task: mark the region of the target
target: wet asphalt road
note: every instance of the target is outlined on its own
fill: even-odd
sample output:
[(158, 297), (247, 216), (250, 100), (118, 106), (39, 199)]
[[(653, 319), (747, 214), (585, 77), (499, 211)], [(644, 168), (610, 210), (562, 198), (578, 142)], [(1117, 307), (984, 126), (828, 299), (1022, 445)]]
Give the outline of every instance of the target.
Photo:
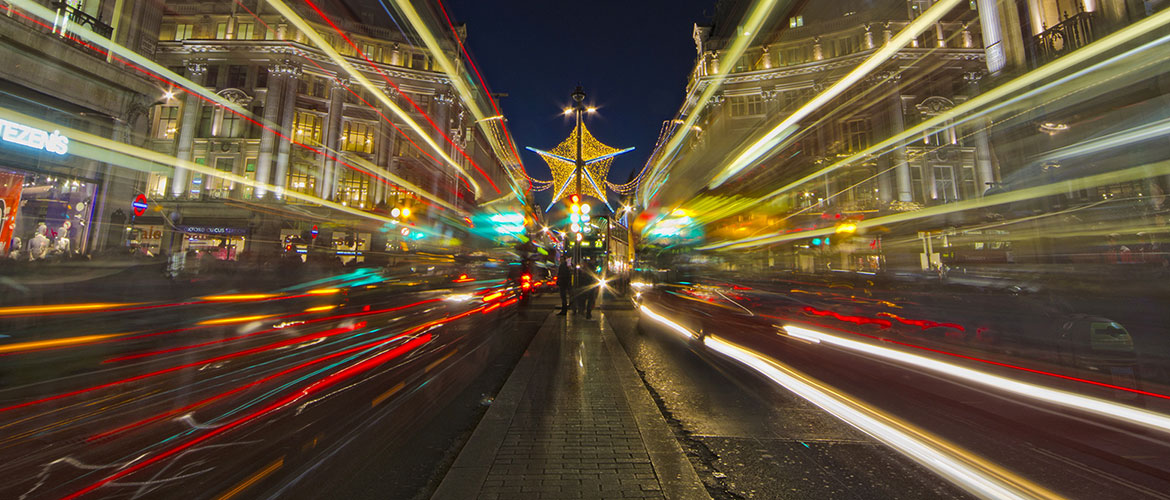
[(966, 494), (808, 403), (765, 382), (743, 369), (694, 353), (681, 340), (651, 326), (639, 329), (638, 314), (633, 311), (610, 311), (605, 313), (634, 363), (658, 401), (713, 498), (771, 498), (804, 499), (844, 498), (867, 499), (966, 498)]

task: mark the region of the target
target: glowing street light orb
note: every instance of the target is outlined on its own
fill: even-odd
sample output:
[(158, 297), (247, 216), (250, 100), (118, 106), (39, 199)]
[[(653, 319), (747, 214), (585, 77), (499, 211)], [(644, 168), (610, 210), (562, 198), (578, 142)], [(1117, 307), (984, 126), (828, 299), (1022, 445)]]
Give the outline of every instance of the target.
[(597, 108), (595, 107), (589, 107), (585, 110), (589, 113), (593, 113), (597, 111)]
[(403, 208), (401, 212), (403, 217), (409, 217), (411, 214), (411, 210), (408, 208)]
[(564, 115), (569, 115), (573, 114), (573, 109), (568, 107), (564, 109)]
[(391, 215), (396, 218), (400, 216), (401, 214), (401, 210), (396, 207), (391, 210)]
[(582, 204), (581, 207), (581, 212), (584, 214), (589, 214), (592, 207), (588, 204)]
[(573, 214), (577, 214), (580, 213), (581, 209), (580, 205), (574, 204), (572, 205), (571, 206), (571, 210)]
[(581, 221), (581, 218), (579, 214), (575, 213), (571, 214), (570, 219), (572, 223), (577, 223)]
[(571, 231), (577, 233), (581, 232), (581, 225), (575, 222), (571, 224)]
[(581, 242), (583, 238), (583, 235), (579, 232), (577, 233), (576, 234), (576, 240), (577, 242)]

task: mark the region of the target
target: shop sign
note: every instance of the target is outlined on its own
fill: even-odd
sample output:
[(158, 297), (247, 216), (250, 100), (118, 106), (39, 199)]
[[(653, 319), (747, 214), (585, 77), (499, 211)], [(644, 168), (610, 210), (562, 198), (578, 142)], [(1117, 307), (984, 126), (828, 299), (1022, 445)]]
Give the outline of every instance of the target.
[(176, 229), (184, 233), (217, 235), (224, 236), (248, 236), (249, 230), (245, 228), (222, 227), (206, 226), (182, 225), (176, 225)]
[(21, 145), (35, 149), (39, 149), (60, 155), (67, 154), (69, 139), (55, 130), (51, 132), (0, 119), (0, 136), (4, 141)]

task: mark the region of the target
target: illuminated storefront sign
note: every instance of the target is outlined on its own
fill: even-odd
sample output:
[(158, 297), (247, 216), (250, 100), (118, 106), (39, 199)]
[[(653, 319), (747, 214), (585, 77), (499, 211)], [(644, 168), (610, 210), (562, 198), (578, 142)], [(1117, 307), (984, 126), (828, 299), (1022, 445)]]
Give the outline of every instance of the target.
[(199, 234), (205, 234), (225, 236), (248, 236), (249, 230), (245, 228), (219, 227), (205, 226), (182, 225), (175, 225), (177, 230), (184, 233)]
[(46, 151), (52, 153), (63, 155), (67, 153), (69, 140), (66, 136), (61, 135), (58, 131), (49, 132), (39, 129), (0, 119), (0, 136), (4, 141)]

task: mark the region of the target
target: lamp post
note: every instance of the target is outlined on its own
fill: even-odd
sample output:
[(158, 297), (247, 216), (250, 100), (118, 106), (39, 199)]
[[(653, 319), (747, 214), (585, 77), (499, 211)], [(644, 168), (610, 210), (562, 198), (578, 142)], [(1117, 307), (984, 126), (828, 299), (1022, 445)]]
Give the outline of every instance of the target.
[[(574, 109), (576, 121), (575, 176), (575, 192), (579, 198), (582, 191), (582, 177), (585, 163), (582, 157), (582, 140), (583, 116), (585, 109), (583, 102), (586, 95), (579, 84), (571, 95), (574, 102)], [(581, 261), (581, 239), (575, 234), (573, 256), (574, 262), (573, 285), (575, 289), (583, 284), (577, 282), (580, 275)]]

